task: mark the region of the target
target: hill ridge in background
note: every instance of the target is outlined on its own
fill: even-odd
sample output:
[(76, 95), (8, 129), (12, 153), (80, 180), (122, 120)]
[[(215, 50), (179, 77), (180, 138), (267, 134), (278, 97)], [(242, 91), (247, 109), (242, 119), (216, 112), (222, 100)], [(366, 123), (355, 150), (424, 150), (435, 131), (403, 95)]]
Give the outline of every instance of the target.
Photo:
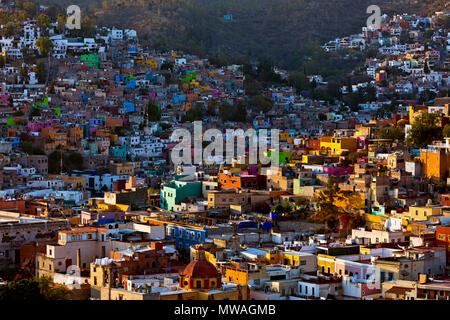
[[(298, 70), (308, 53), (308, 47), (317, 46), (334, 38), (361, 32), (361, 27), (364, 26), (369, 15), (365, 12), (369, 5), (379, 5), (383, 14), (390, 15), (403, 12), (427, 14), (444, 8), (448, 1), (443, 0), (321, 0), (113, 0), (93, 1), (81, 0), (78, 5), (89, 15), (94, 16), (99, 24), (112, 27), (137, 29), (141, 42), (162, 50), (175, 49), (202, 56), (210, 56), (248, 59), (249, 57), (274, 61), (279, 67)], [(44, 2), (63, 6), (71, 1), (50, 0)], [(228, 14), (234, 15), (232, 22), (223, 18)]]

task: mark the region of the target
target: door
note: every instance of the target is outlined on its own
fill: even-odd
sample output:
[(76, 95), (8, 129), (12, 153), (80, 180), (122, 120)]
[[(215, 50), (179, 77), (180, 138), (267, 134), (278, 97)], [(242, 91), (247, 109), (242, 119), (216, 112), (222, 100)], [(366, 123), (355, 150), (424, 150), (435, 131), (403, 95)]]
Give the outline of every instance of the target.
[(15, 252), (15, 262), (16, 264), (20, 264), (20, 249), (16, 249)]

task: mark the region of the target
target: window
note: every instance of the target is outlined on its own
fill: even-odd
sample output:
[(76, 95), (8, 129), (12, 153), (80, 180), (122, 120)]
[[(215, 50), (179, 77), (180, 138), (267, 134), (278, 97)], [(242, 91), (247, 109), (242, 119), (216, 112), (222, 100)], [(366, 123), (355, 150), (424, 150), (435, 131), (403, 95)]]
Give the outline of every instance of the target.
[(202, 281), (198, 280), (196, 282), (196, 288), (201, 288), (201, 282)]
[(388, 281), (392, 281), (393, 279), (393, 273), (391, 272), (389, 272), (388, 277)]

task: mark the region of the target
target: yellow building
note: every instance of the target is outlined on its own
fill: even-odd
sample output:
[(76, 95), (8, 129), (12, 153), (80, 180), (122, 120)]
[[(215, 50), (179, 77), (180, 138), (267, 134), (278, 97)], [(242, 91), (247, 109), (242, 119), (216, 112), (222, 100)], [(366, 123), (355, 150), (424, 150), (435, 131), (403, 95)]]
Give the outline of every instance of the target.
[(341, 155), (342, 151), (357, 150), (357, 139), (351, 137), (347, 138), (329, 137), (320, 137), (320, 150), (322, 154), (326, 154), (331, 156), (334, 155)]
[(409, 123), (412, 124), (414, 123), (414, 119), (418, 116), (424, 113), (427, 113), (428, 111), (428, 107), (426, 106), (414, 106), (410, 105), (409, 108)]
[(126, 175), (133, 176), (134, 174), (134, 166), (130, 163), (112, 163), (108, 166), (110, 166), (110, 169), (113, 174), (122, 175)]
[(289, 137), (290, 139), (290, 133), (288, 132), (280, 132), (279, 135), (279, 140), (282, 141), (287, 141), (288, 139)]
[(325, 273), (334, 274), (336, 269), (335, 265), (336, 261), (336, 257), (334, 256), (327, 255), (323, 254), (318, 254), (317, 256), (317, 260), (318, 270), (319, 270)]
[(442, 215), (442, 207), (440, 206), (410, 206), (409, 208), (408, 217), (410, 221), (426, 221), (432, 216)]
[(71, 185), (74, 190), (85, 190), (86, 188), (86, 178), (84, 177), (79, 176), (59, 175), (50, 175), (48, 176), (50, 180), (55, 180), (59, 179), (65, 181), (69, 187)]
[(269, 279), (270, 277), (266, 270), (267, 265), (263, 265), (258, 268), (249, 270), (245, 269), (240, 269), (238, 266), (234, 267), (227, 267), (225, 270), (225, 279), (230, 282), (237, 284), (246, 286), (250, 283), (254, 283), (260, 281), (264, 279)]

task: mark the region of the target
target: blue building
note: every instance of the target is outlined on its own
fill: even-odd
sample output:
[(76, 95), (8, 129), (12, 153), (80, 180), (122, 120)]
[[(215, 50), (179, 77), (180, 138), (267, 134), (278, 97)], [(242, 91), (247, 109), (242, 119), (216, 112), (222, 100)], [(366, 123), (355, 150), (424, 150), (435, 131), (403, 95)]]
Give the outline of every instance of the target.
[(174, 104), (181, 103), (185, 103), (186, 101), (186, 95), (184, 94), (178, 94), (173, 96), (173, 102)]
[(118, 157), (125, 161), (126, 160), (127, 152), (126, 146), (118, 146), (114, 147), (111, 147), (109, 150), (109, 155), (113, 157)]
[(135, 104), (132, 102), (123, 102), (123, 106), (125, 109), (127, 113), (131, 113), (135, 111)]
[(202, 228), (184, 225), (174, 224), (173, 225), (169, 224), (166, 228), (167, 228), (167, 237), (170, 239), (174, 239), (175, 241), (176, 248), (180, 251), (188, 252), (191, 246), (204, 243), (206, 238), (206, 228), (204, 227)]

